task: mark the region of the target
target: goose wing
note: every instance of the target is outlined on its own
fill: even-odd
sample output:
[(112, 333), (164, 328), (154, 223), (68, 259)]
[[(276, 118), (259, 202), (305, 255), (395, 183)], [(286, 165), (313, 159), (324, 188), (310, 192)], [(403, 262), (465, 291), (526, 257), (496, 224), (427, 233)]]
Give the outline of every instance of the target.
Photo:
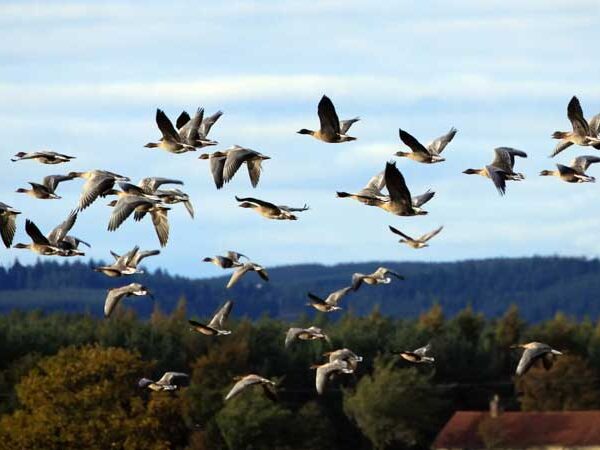
[(261, 377), (256, 376), (252, 377), (250, 376), (246, 376), (235, 383), (235, 384), (226, 396), (225, 401), (235, 396), (248, 387), (257, 384), (261, 382), (260, 379)]
[(386, 162), (385, 177), (385, 181), (391, 200), (400, 203), (406, 210), (410, 210), (412, 207), (412, 201), (411, 196), (403, 176), (397, 168), (395, 163)]
[(229, 300), (222, 305), (212, 318), (208, 325), (210, 327), (219, 330), (223, 330), (226, 321), (232, 309), (233, 305), (233, 301)]
[(568, 105), (567, 110), (567, 115), (572, 125), (574, 133), (580, 136), (590, 136), (590, 128), (588, 123), (585, 119), (583, 113), (580, 103), (577, 97), (573, 96)]
[(320, 101), (318, 105), (318, 114), (320, 121), (320, 129), (323, 133), (330, 134), (340, 134), (340, 123), (334, 106), (332, 102), (328, 97), (324, 95)]
[(305, 331), (306, 330), (302, 328), (292, 327), (287, 331), (285, 341), (285, 347), (288, 348), (292, 343), (301, 333)]
[(156, 115), (156, 121), (157, 125), (163, 136), (163, 138), (177, 142), (180, 142), (180, 138), (171, 121), (163, 111), (157, 108)]
[(374, 273), (373, 275), (377, 277), (384, 277), (388, 275), (391, 275), (401, 280), (405, 280), (405, 277), (385, 267), (379, 267)]
[(519, 376), (524, 375), (538, 359), (543, 356), (550, 351), (550, 347), (545, 345), (541, 345), (533, 348), (529, 348), (525, 349), (522, 355), (516, 370), (516, 375)]
[(140, 251), (139, 252), (139, 247), (132, 259), (128, 263), (128, 265), (132, 265), (133, 267), (137, 267), (138, 265), (144, 258), (157, 255), (160, 254), (160, 250)]
[(212, 115), (205, 118), (202, 122), (199, 132), (201, 136), (206, 137), (207, 137), (212, 127), (223, 114), (223, 112), (222, 111), (218, 111)]
[(155, 230), (161, 246), (165, 247), (167, 244), (169, 236), (169, 231), (168, 212), (169, 208), (161, 207), (153, 208), (150, 213)]
[(378, 174), (372, 177), (368, 182), (364, 188), (359, 191), (358, 195), (368, 197), (376, 197), (383, 196), (382, 190), (385, 186), (385, 177), (384, 170)]
[(340, 121), (340, 134), (345, 135), (350, 128), (353, 124), (360, 120), (360, 118), (359, 117), (355, 117), (355, 118), (347, 120)]
[(399, 136), (402, 142), (411, 149), (414, 153), (421, 153), (426, 155), (430, 155), (429, 149), (422, 145), (417, 139), (407, 132), (399, 128)]
[(131, 196), (121, 196), (114, 207), (109, 221), (108, 228), (109, 231), (114, 231), (133, 213), (136, 208), (145, 205), (152, 205), (154, 202), (141, 197)]
[(82, 210), (91, 205), (97, 198), (105, 192), (114, 187), (115, 179), (114, 177), (101, 174), (97, 174), (85, 182), (82, 191), (77, 209)]
[(333, 306), (337, 306), (344, 296), (346, 296), (353, 288), (349, 286), (340, 289), (331, 293), (325, 301), (325, 303), (329, 304)]
[(244, 258), (248, 259), (249, 258), (245, 255), (238, 252), (232, 251), (227, 251), (226, 256), (234, 262), (239, 262), (239, 259), (243, 257)]
[(589, 122), (590, 135), (593, 137), (597, 137), (600, 133), (600, 114), (596, 114)]
[(588, 169), (591, 164), (595, 163), (600, 162), (600, 157), (596, 156), (588, 155), (584, 155), (576, 158), (571, 162), (571, 167), (576, 170), (584, 172)]
[(555, 147), (550, 157), (554, 157), (555, 156), (567, 148), (573, 145), (573, 143), (567, 140), (562, 140), (558, 142), (558, 143)]
[(226, 284), (226, 288), (230, 288), (236, 284), (248, 271), (252, 270), (252, 265), (248, 263), (246, 263), (234, 271), (227, 285)]
[(443, 228), (443, 226), (440, 226), (440, 227), (432, 231), (421, 236), (418, 240), (422, 242), (426, 242), (428, 241), (441, 232)]
[(105, 317), (109, 317), (120, 301), (124, 296), (129, 294), (130, 285), (121, 287), (109, 289), (106, 299), (105, 298), (104, 313)]
[(262, 160), (260, 159), (247, 160), (247, 167), (252, 186), (255, 187), (257, 186), (260, 178), (262, 167)]
[(179, 386), (183, 382), (187, 381), (189, 378), (188, 374), (184, 373), (176, 372), (167, 372), (155, 383), (161, 385), (175, 385)]
[(192, 119), (186, 111), (182, 111), (182, 112), (178, 117), (176, 121), (176, 128), (179, 130), (185, 126)]
[(456, 136), (457, 131), (453, 126), (447, 133), (437, 138), (428, 144), (427, 148), (431, 154), (439, 155), (452, 140)]
[(262, 200), (254, 198), (249, 197), (245, 198), (242, 198), (235, 196), (235, 199), (239, 202), (245, 202), (252, 203), (258, 206), (279, 211), (280, 207), (272, 203)]
[(191, 145), (195, 145), (200, 136), (198, 132), (203, 119), (204, 112), (204, 108), (198, 108), (194, 117), (186, 123), (183, 127), (179, 128), (179, 136), (182, 141), (187, 143)]
[(423, 356), (424, 356), (429, 352), (431, 348), (431, 344), (429, 342), (428, 344), (413, 351), (416, 355)]
[(74, 179), (74, 177), (67, 175), (50, 175), (43, 178), (42, 183), (50, 192), (54, 193), (56, 189), (61, 182)]
[(337, 360), (323, 365), (319, 366), (316, 371), (316, 376), (315, 383), (316, 389), (319, 394), (323, 394), (327, 383), (331, 375), (336, 372), (340, 372), (350, 370), (347, 362), (341, 360)]
[(487, 171), (491, 180), (496, 187), (500, 195), (505, 195), (506, 184), (505, 175), (505, 171), (493, 165), (489, 165), (485, 167)]
[(0, 210), (0, 235), (4, 244), (8, 248), (10, 248), (16, 232), (16, 222), (15, 215), (11, 214), (3, 213)]
[(394, 233), (398, 235), (399, 235), (405, 239), (410, 241), (414, 241), (414, 239), (408, 235), (405, 234), (399, 230), (392, 226), (389, 226), (389, 229)]
[(365, 275), (361, 273), (354, 273), (352, 277), (352, 290), (357, 291), (360, 287), (361, 286), (366, 275)]
[(46, 237), (41, 232), (34, 222), (28, 219), (27, 218), (25, 228), (26, 232), (35, 244), (50, 245), (50, 243)]
[(230, 181), (241, 166), (245, 162), (252, 156), (255, 152), (249, 149), (244, 148), (236, 146), (228, 151), (224, 166), (223, 173), (224, 182), (226, 183)]
[(48, 241), (54, 245), (58, 244), (63, 240), (74, 225), (76, 221), (77, 217), (77, 211), (72, 211), (69, 215), (66, 220), (53, 229), (48, 236)]
[(527, 158), (527, 154), (523, 151), (508, 147), (499, 147), (494, 149), (495, 157), (491, 165), (496, 167), (509, 173), (512, 172), (514, 166), (515, 160), (515, 156)]

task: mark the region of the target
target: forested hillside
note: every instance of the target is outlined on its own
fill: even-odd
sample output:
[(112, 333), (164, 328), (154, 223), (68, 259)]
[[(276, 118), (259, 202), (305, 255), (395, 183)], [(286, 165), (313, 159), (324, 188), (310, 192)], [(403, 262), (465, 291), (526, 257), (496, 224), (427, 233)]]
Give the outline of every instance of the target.
[[(512, 303), (518, 305), (523, 317), (529, 321), (537, 321), (551, 317), (558, 311), (580, 318), (587, 316), (594, 319), (600, 316), (600, 261), (577, 258), (534, 257), (516, 259), (490, 259), (446, 263), (376, 262), (324, 266), (316, 264), (268, 268), (270, 280), (267, 284), (253, 273), (247, 274), (231, 291), (224, 288), (230, 273), (223, 271), (224, 277), (208, 279), (189, 279), (170, 275), (162, 271), (122, 279), (108, 278), (91, 270), (100, 262), (72, 263), (41, 262), (33, 266), (23, 266), (17, 263), (8, 269), (0, 269), (0, 313), (16, 309), (41, 309), (47, 311), (88, 312), (100, 316), (107, 289), (134, 281), (142, 282), (154, 292), (157, 304), (164, 311), (171, 311), (180, 298), (185, 296), (190, 314), (205, 315), (211, 312), (227, 297), (236, 300), (234, 314), (256, 318), (264, 314), (288, 320), (303, 314), (313, 314), (306, 304), (307, 290), (321, 296), (349, 284), (354, 272), (368, 273), (383, 265), (405, 276), (405, 281), (393, 280), (392, 284), (373, 287), (367, 285), (344, 299), (343, 308), (364, 316), (378, 304), (382, 313), (398, 317), (414, 317), (438, 302), (450, 316), (467, 305), (491, 317), (500, 315)], [(142, 317), (148, 317), (155, 306), (148, 297), (125, 301)]]

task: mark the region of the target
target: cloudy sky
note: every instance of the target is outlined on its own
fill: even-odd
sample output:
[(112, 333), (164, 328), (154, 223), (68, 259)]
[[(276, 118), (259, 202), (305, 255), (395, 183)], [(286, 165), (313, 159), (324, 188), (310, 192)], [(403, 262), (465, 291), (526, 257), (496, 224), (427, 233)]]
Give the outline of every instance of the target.
[[(182, 179), (197, 211), (194, 221), (179, 204), (170, 212), (171, 238), (162, 255), (148, 263), (188, 277), (220, 274), (215, 267), (200, 262), (202, 257), (234, 248), (267, 265), (315, 262), (330, 263), (381, 259), (435, 261), (485, 257), (548, 254), (598, 256), (600, 244), (596, 237), (600, 222), (599, 185), (570, 185), (536, 175), (558, 162), (547, 158), (556, 143), (550, 137), (551, 131), (569, 129), (565, 106), (572, 95), (578, 95), (588, 118), (600, 111), (600, 62), (597, 51), (600, 4), (596, 1), (521, 1), (391, 2), (325, 1), (172, 2), (127, 3), (5, 2), (0, 3), (0, 61), (0, 117), (2, 125), (0, 199), (23, 212), (15, 242), (28, 242), (23, 227), (26, 216), (46, 232), (63, 220), (78, 200), (82, 179), (60, 185), (62, 200), (41, 201), (14, 192), (16, 188), (49, 174), (100, 168), (126, 174), (136, 181), (144, 176), (164, 176)], [(153, 118), (158, 106), (174, 119), (182, 109), (192, 111), (202, 104), (209, 114), (221, 108), (225, 113), (211, 133), (223, 149), (235, 143), (269, 154), (258, 189), (252, 188), (244, 170), (222, 190), (216, 192), (207, 166), (195, 153), (175, 155), (142, 146), (160, 137)], [(446, 163), (429, 166), (402, 159), (397, 163), (414, 195), (433, 188), (437, 196), (427, 205), (429, 216), (404, 218), (335, 197), (335, 190), (357, 191), (400, 150), (399, 126), (426, 142), (453, 127), (460, 131), (445, 153)], [(110, 210), (103, 199), (81, 214), (72, 233), (92, 243), (88, 257), (106, 258), (110, 249), (121, 253), (135, 244), (157, 249), (157, 240), (150, 222), (126, 223), (113, 234), (106, 231)], [(530, 158), (518, 161), (517, 170), (527, 174), (525, 182), (509, 184), (507, 197), (500, 198), (489, 180), (461, 174), (464, 169), (488, 164), (497, 146), (511, 146), (526, 151)], [(323, 93), (331, 97), (341, 118), (362, 117), (351, 131), (359, 140), (342, 145), (324, 144), (294, 131), (317, 126), (316, 106)], [(269, 221), (235, 204), (234, 195), (253, 196), (281, 204), (311, 206), (296, 222)], [(13, 153), (46, 148), (77, 156), (75, 161), (63, 166), (43, 166), (30, 161), (10, 163)], [(399, 245), (386, 226), (392, 225), (416, 236), (443, 224), (445, 228), (428, 249), (417, 251)], [(21, 250), (1, 250), (0, 263), (33, 262), (35, 258)], [(594, 149), (570, 148), (558, 158), (563, 164)], [(589, 171), (600, 176), (600, 166)]]

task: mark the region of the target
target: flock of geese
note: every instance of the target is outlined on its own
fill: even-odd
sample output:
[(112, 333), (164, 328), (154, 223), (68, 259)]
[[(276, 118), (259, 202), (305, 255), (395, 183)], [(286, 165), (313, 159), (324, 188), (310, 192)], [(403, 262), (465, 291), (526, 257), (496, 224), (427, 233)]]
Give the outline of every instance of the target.
[[(161, 246), (166, 246), (169, 238), (168, 205), (182, 203), (193, 219), (195, 211), (187, 193), (178, 188), (164, 186), (183, 186), (183, 181), (161, 177), (146, 177), (134, 185), (128, 177), (104, 170), (95, 169), (81, 172), (72, 171), (64, 175), (47, 175), (40, 183), (28, 182), (30, 189), (20, 188), (15, 191), (38, 199), (55, 200), (62, 198), (56, 192), (61, 183), (79, 178), (85, 180), (78, 204), (64, 221), (47, 234), (42, 233), (33, 221), (25, 219), (25, 230), (32, 242), (12, 244), (16, 230), (16, 218), (21, 212), (0, 201), (0, 237), (7, 248), (27, 249), (40, 255), (68, 257), (84, 255), (80, 245), (91, 247), (88, 243), (70, 234), (79, 214), (100, 198), (115, 197), (108, 205), (113, 208), (107, 224), (107, 231), (115, 231), (131, 216), (137, 223), (149, 215)], [(350, 198), (368, 206), (375, 206), (397, 216), (412, 216), (428, 214), (422, 207), (436, 195), (431, 189), (420, 195), (412, 196), (395, 162), (387, 162), (383, 171), (372, 177), (362, 189), (355, 193), (337, 191), (338, 198)], [(175, 126), (162, 110), (156, 110), (156, 124), (162, 136), (157, 141), (146, 144), (145, 148), (157, 148), (177, 155), (219, 144), (207, 136), (222, 115), (221, 111), (204, 118), (204, 108), (198, 108), (193, 118), (184, 110), (177, 119)], [(259, 185), (263, 162), (271, 158), (251, 149), (235, 145), (225, 150), (200, 154), (199, 159), (209, 161), (210, 173), (217, 189), (222, 189), (245, 163), (252, 187)], [(555, 131), (551, 136), (559, 141), (551, 155), (555, 156), (574, 145), (600, 149), (600, 113), (587, 122), (577, 96), (568, 103), (567, 116), (572, 125), (572, 132)], [(327, 313), (342, 309), (341, 301), (364, 284), (373, 286), (391, 283), (392, 277), (403, 281), (403, 276), (383, 267), (370, 274), (355, 273), (347, 286), (323, 296), (308, 292), (308, 305), (319, 311)], [(327, 143), (351, 142), (358, 139), (347, 134), (359, 118), (339, 121), (333, 102), (324, 95), (318, 104), (319, 130), (302, 129), (297, 132)], [(494, 161), (480, 169), (467, 169), (462, 173), (479, 175), (491, 180), (501, 196), (505, 194), (507, 181), (524, 181), (525, 175), (514, 171), (515, 157), (526, 158), (526, 152), (508, 147), (499, 147), (494, 150)], [(425, 146), (405, 130), (399, 129), (400, 140), (411, 151), (399, 151), (394, 155), (424, 164), (437, 164), (446, 160), (441, 155), (457, 134), (457, 129), (452, 129)], [(328, 361), (311, 367), (316, 369), (315, 384), (317, 392), (321, 395), (333, 376), (354, 373), (362, 359), (348, 348), (342, 348), (325, 354)], [(239, 252), (229, 251), (225, 254), (203, 259), (222, 269), (234, 270), (225, 288), (230, 288), (249, 272), (255, 272), (263, 281), (270, 281), (266, 269)], [(114, 278), (143, 273), (139, 265), (144, 258), (160, 254), (159, 250), (142, 250), (137, 246), (121, 255), (111, 252), (114, 261), (111, 265), (96, 267), (95, 271)], [(280, 205), (256, 198), (235, 196), (239, 207), (251, 209), (270, 220), (298, 220), (298, 213), (309, 210), (306, 204), (301, 207)], [(567, 183), (595, 182), (595, 178), (585, 173), (591, 164), (600, 162), (600, 157), (585, 155), (576, 157), (568, 166), (557, 163), (557, 170), (543, 170), (540, 176), (555, 176)], [(550, 369), (555, 358), (560, 352), (543, 343), (532, 342), (513, 346), (524, 349), (516, 371), (516, 376), (522, 376), (537, 362)], [(228, 299), (206, 323), (189, 320), (190, 330), (207, 336), (230, 335), (226, 323), (235, 303)], [(108, 318), (122, 299), (132, 296), (153, 296), (148, 288), (139, 283), (108, 289), (103, 313)], [(249, 374), (238, 378), (224, 400), (230, 399), (251, 386), (261, 386), (268, 398), (276, 398), (276, 382), (255, 374)], [(172, 391), (186, 384), (189, 378), (184, 372), (166, 372), (157, 382), (143, 377), (138, 386), (156, 391)], [(42, 164), (53, 165), (71, 162), (75, 157), (51, 151), (18, 152), (10, 161), (34, 160)], [(285, 347), (291, 347), (295, 341), (331, 340), (321, 328), (311, 326), (307, 328), (291, 327), (285, 337)], [(415, 239), (390, 225), (391, 232), (401, 237), (400, 242), (414, 249), (426, 248), (430, 240), (442, 231), (442, 226)], [(430, 356), (431, 343), (414, 350), (397, 352), (399, 356), (411, 363), (434, 363), (434, 357)]]

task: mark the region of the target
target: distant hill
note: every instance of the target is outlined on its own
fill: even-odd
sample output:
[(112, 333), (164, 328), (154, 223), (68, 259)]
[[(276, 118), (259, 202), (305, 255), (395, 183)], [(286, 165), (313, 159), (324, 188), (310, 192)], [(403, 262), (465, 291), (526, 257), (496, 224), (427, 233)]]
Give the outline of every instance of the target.
[[(230, 298), (236, 301), (235, 314), (255, 318), (265, 314), (285, 319), (292, 319), (302, 314), (312, 314), (312, 309), (306, 306), (307, 290), (321, 296), (349, 284), (354, 272), (368, 273), (382, 265), (403, 274), (407, 281), (394, 280), (390, 285), (365, 286), (344, 300), (344, 311), (350, 310), (357, 314), (367, 314), (378, 304), (382, 313), (400, 317), (414, 317), (436, 302), (441, 304), (446, 314), (451, 316), (469, 304), (476, 310), (490, 317), (501, 315), (512, 302), (518, 305), (524, 318), (535, 322), (551, 317), (558, 311), (580, 318), (586, 316), (595, 319), (600, 317), (600, 261), (577, 258), (548, 257), (473, 260), (445, 263), (381, 262), (340, 264), (332, 266), (308, 264), (268, 268), (271, 281), (264, 284), (256, 274), (250, 273), (230, 291), (224, 288), (229, 275), (208, 279), (191, 279), (170, 275), (163, 271), (126, 278), (112, 279), (90, 270), (101, 262), (79, 263), (39, 262), (32, 266), (22, 266), (18, 262), (8, 269), (0, 268), (0, 313), (15, 309), (41, 309), (45, 311), (89, 312), (100, 316), (107, 288), (138, 281), (148, 286), (155, 294), (156, 300), (163, 311), (169, 312), (181, 297), (187, 298), (189, 314), (201, 316), (209, 314), (224, 300)], [(142, 316), (149, 316), (154, 303), (147, 297), (126, 300), (127, 305), (134, 308)], [(333, 313), (332, 318), (338, 317), (342, 313)]]

